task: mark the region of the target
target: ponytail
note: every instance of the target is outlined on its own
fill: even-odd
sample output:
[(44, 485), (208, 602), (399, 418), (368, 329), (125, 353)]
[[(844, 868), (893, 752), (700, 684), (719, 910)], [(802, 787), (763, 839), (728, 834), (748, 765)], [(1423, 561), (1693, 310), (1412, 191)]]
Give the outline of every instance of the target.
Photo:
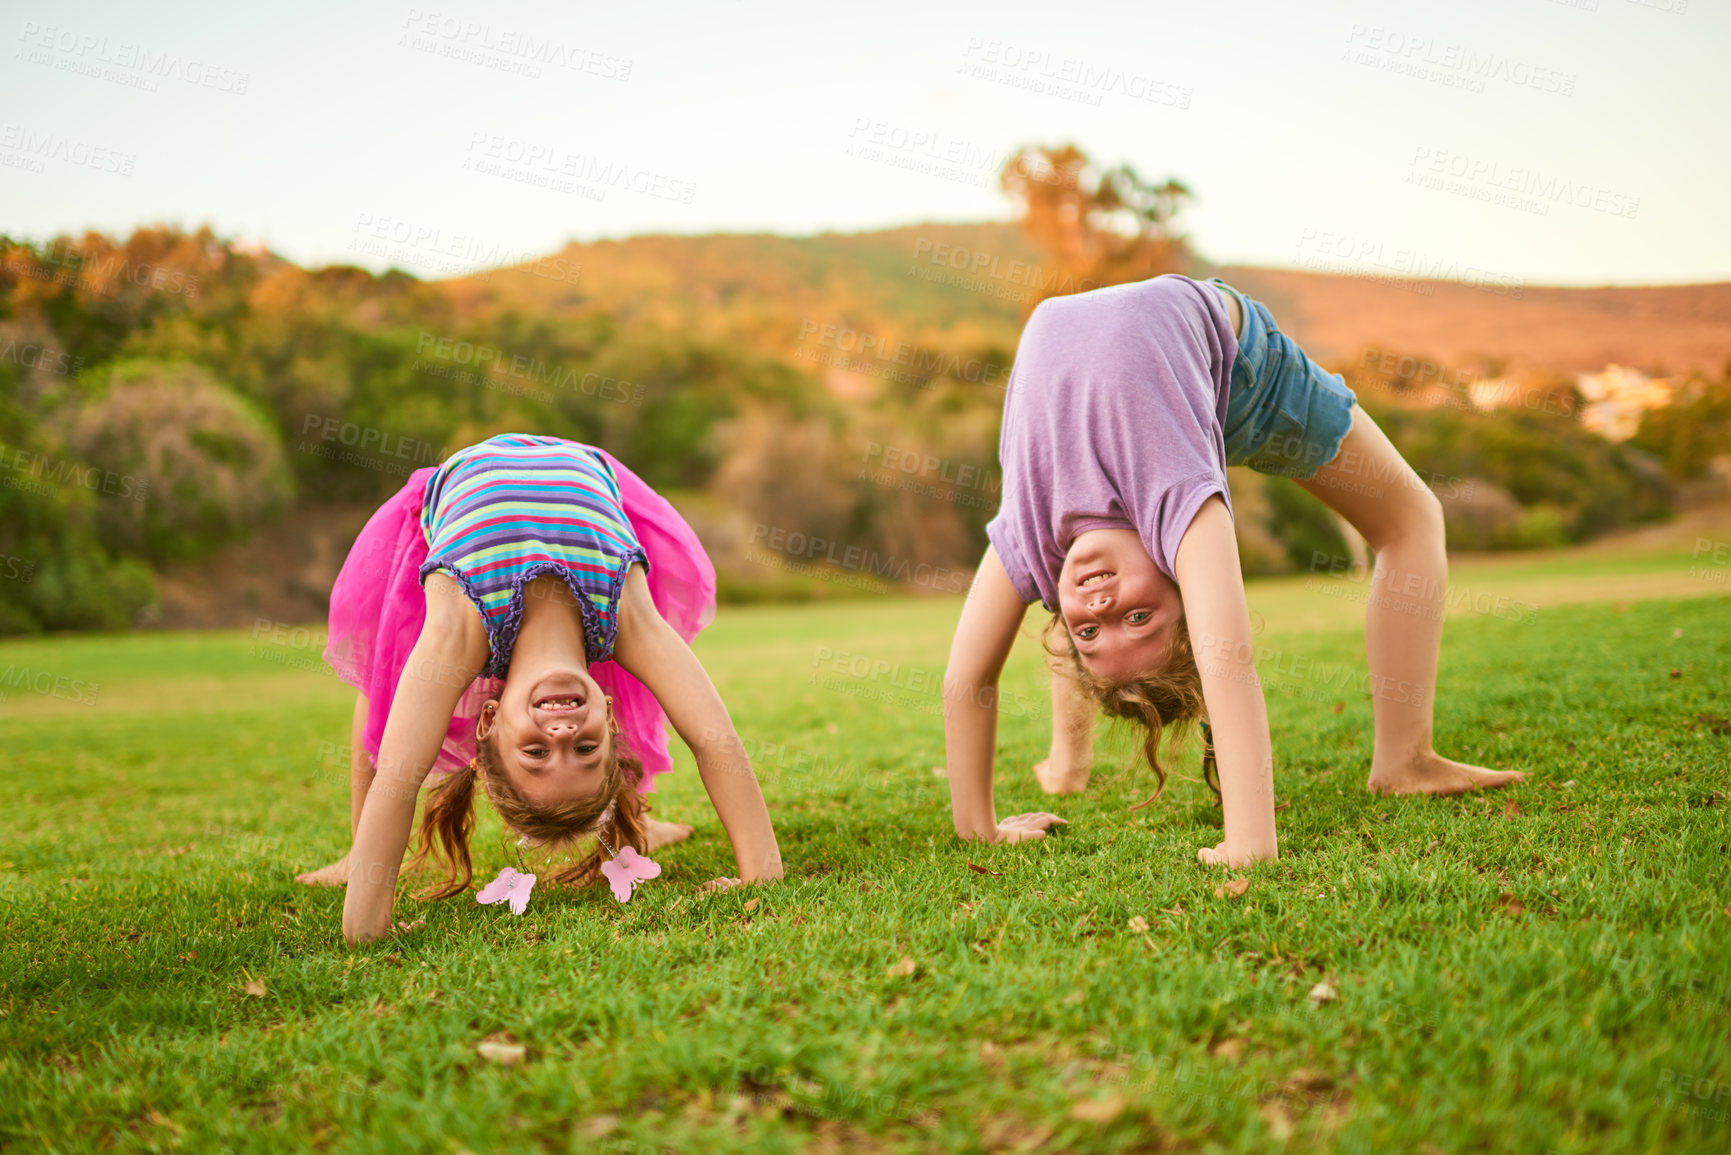
[[(447, 876), (443, 884), (429, 886), (414, 896), (419, 899), (441, 899), (450, 897), (467, 889), (472, 879), (473, 871), (469, 842), (475, 826), (474, 785), (480, 773), (476, 761), (472, 761), (433, 791), (425, 806), (419, 830), (417, 853), (410, 865), (411, 870), (419, 869), (431, 853), (444, 867)], [(434, 844), (435, 835), (439, 844), (436, 850)]]

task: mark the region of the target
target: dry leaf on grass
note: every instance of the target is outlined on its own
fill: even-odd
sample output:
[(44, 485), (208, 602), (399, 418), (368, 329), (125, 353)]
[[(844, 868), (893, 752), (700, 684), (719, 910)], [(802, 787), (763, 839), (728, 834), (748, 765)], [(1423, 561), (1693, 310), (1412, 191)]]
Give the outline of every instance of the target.
[(980, 1129), (981, 1145), (988, 1151), (1033, 1151), (1044, 1147), (1052, 1137), (1054, 1129), (1048, 1126), (1036, 1125), (1012, 1116), (994, 1118), (984, 1123)]
[(1315, 984), (1309, 993), (1308, 997), (1312, 1003), (1318, 1006), (1334, 1001), (1338, 998), (1338, 989), (1325, 980)]
[(1519, 804), (1515, 800), (1511, 799), (1505, 803), (1503, 810), (1503, 816), (1505, 820), (1511, 821), (1523, 815), (1523, 811)]
[(1494, 902), (1494, 906), (1499, 912), (1512, 917), (1518, 917), (1526, 912), (1525, 904), (1513, 894), (1505, 892), (1498, 895)]
[(975, 863), (970, 860), (967, 864), (971, 871), (981, 874), (989, 875), (995, 877), (1001, 877), (1001, 873)]
[(1291, 1137), (1294, 1131), (1294, 1113), (1280, 1102), (1265, 1102), (1260, 1108), (1260, 1113), (1272, 1136), (1276, 1140), (1283, 1143)]
[(265, 981), (256, 979), (245, 982), (243, 989), (245, 994), (249, 996), (263, 998), (268, 994)]
[(183, 1128), (171, 1119), (152, 1108), (146, 1112), (145, 1117), (152, 1125), (170, 1130), (179, 1137), (183, 1132)]
[(746, 902), (743, 907), (744, 911), (750, 912), (756, 909), (760, 902), (759, 898), (754, 897)]
[(616, 1115), (602, 1114), (586, 1120), (578, 1126), (577, 1130), (586, 1138), (598, 1140), (604, 1138), (618, 1128), (619, 1120)]
[(1345, 708), (1345, 702), (1336, 701), (1332, 707), (1332, 712), (1337, 715), (1342, 714)]
[(1246, 1041), (1242, 1038), (1234, 1037), (1221, 1040), (1213, 1044), (1210, 1048), (1210, 1053), (1216, 1057), (1235, 1062), (1241, 1058), (1246, 1048)]
[(899, 961), (887, 968), (886, 974), (891, 977), (912, 977), (918, 966), (910, 956), (904, 955)]
[(1248, 891), (1250, 884), (1249, 879), (1233, 879), (1215, 888), (1215, 897), (1220, 898), (1235, 899), (1242, 896)]
[(1143, 917), (1139, 915), (1130, 918), (1127, 924), (1130, 931), (1137, 933), (1145, 933), (1149, 931), (1150, 925), (1148, 921)]
[(489, 1036), (477, 1045), (476, 1051), (482, 1059), (508, 1067), (514, 1066), (525, 1058), (527, 1050), (525, 1045), (518, 1042), (507, 1032), (499, 1032)]
[(1080, 1100), (1071, 1105), (1070, 1117), (1083, 1122), (1098, 1124), (1106, 1124), (1117, 1118), (1125, 1110), (1126, 1100), (1122, 1095), (1112, 1095), (1102, 1099), (1090, 1099)]

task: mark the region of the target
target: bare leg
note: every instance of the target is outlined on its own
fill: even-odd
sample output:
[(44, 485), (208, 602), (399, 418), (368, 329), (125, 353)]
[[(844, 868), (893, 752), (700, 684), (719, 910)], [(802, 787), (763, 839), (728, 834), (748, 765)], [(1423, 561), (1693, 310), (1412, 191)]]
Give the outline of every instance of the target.
[(1491, 770), (1445, 759), (1433, 750), (1433, 705), (1447, 584), (1447, 565), (1441, 504), (1362, 408), (1354, 407), (1352, 425), (1335, 459), (1300, 485), (1341, 515), (1363, 535), (1376, 554), (1366, 616), (1366, 641), (1375, 728), (1374, 753), (1367, 788), (1373, 792), (1450, 794), (1505, 785), (1523, 778), (1521, 773)]
[[(355, 830), (358, 826), (365, 799), (374, 774), (373, 767), (364, 747), (364, 733), (368, 718), (369, 703), (364, 694), (358, 694), (351, 720), (350, 750), (351, 758), (350, 778), (351, 784), (351, 841)], [(348, 875), (348, 854), (334, 862), (322, 868), (297, 875), (296, 881), (309, 886), (346, 886)]]
[(1071, 794), (1084, 792), (1091, 774), (1095, 707), (1081, 688), (1061, 667), (1049, 662), (1051, 669), (1051, 692), (1053, 716), (1053, 736), (1048, 758), (1034, 765), (1034, 773), (1044, 792), (1051, 794)]
[(646, 818), (646, 832), (649, 852), (684, 840), (693, 833), (693, 827), (687, 824), (663, 822), (652, 818)]

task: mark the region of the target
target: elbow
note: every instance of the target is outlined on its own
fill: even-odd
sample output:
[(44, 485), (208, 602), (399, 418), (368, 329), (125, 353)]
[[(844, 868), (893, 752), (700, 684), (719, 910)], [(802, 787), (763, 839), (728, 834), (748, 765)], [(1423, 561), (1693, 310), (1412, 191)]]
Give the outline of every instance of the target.
[(996, 676), (983, 671), (958, 667), (953, 664), (947, 669), (943, 682), (943, 696), (946, 704), (967, 702), (980, 705), (982, 699), (989, 697), (994, 702), (998, 680)]

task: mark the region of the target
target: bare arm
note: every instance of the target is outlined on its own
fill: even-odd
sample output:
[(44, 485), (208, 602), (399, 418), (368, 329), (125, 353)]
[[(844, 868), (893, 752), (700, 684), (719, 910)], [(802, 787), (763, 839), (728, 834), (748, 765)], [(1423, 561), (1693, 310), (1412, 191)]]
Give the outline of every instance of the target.
[(1091, 772), (1096, 706), (1064, 663), (1048, 661), (1051, 674), (1052, 738), (1047, 758), (1034, 766), (1036, 778), (1047, 793), (1058, 794), (1078, 793), (1086, 788)]
[(343, 935), (350, 944), (388, 936), (397, 878), (410, 837), (418, 790), (436, 759), (458, 701), (486, 662), (487, 645), (480, 618), (464, 600), (442, 596), (435, 584), (452, 580), (437, 572), (427, 577), (428, 615), (401, 676), (381, 741), (377, 768), (365, 796), (350, 855), (349, 879), (343, 914)]
[(1217, 495), (1205, 502), (1183, 537), (1176, 555), (1176, 574), (1212, 728), (1223, 796), (1224, 840), (1217, 848), (1203, 848), (1198, 855), (1206, 863), (1239, 866), (1254, 860), (1278, 858), (1273, 794), (1271, 746), (1263, 691), (1254, 666), (1255, 648), (1231, 518), (1223, 501)]
[(952, 644), (944, 684), (945, 746), (954, 830), (960, 838), (999, 842), (1042, 837), (1047, 826), (1064, 821), (1051, 814), (1019, 815), (1000, 823), (995, 816), (993, 781), (1000, 677), (1026, 609), (992, 547), (988, 546), (965, 602)]
[(734, 850), (740, 880), (746, 882), (778, 880), (784, 875), (779, 849), (761, 789), (728, 712), (701, 662), (655, 608), (641, 567), (631, 567), (621, 602), (616, 661), (654, 694), (680, 736), (694, 753), (701, 779)]
[(351, 760), (350, 772), (351, 790), (351, 841), (358, 830), (366, 796), (374, 776), (373, 764), (365, 749), (364, 736), (369, 714), (369, 703), (365, 694), (358, 694), (351, 722), (350, 748)]

